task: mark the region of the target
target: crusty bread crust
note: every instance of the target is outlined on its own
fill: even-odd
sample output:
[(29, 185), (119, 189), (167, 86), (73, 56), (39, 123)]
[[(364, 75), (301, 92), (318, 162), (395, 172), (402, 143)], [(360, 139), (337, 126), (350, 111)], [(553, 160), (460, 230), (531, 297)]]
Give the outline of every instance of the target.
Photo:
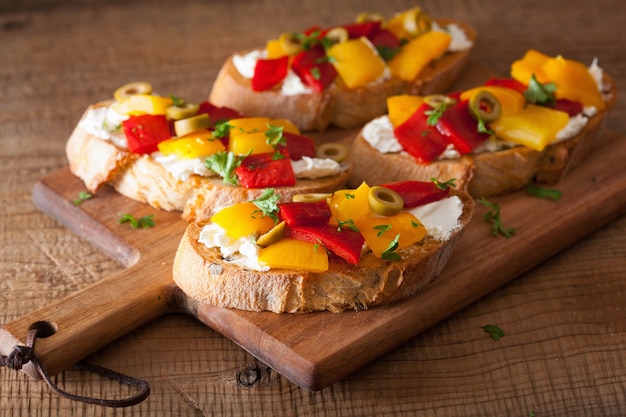
[(253, 311), (270, 311), (278, 313), (302, 313), (325, 310), (336, 312), (348, 310), (363, 310), (373, 306), (387, 304), (404, 299), (422, 290), (439, 275), (449, 258), (466, 225), (470, 221), (475, 204), (468, 194), (453, 190), (463, 201), (464, 209), (460, 222), (461, 226), (453, 234), (449, 240), (443, 242), (427, 237), (421, 242), (398, 252), (403, 258), (399, 261), (387, 261), (374, 257), (370, 252), (362, 257), (358, 266), (352, 265), (331, 256), (329, 270), (323, 273), (278, 269), (262, 272), (247, 270), (226, 262), (221, 256), (219, 249), (207, 247), (198, 240), (201, 231), (206, 222), (196, 222), (189, 225), (181, 241), (174, 261), (173, 278), (178, 287), (188, 296), (202, 302), (218, 306)]
[(408, 179), (419, 180), (428, 180), (432, 177), (442, 180), (456, 179), (456, 186), (466, 190), (475, 198), (495, 196), (518, 190), (526, 186), (532, 181), (545, 184), (555, 184), (582, 161), (594, 148), (611, 109), (617, 99), (617, 91), (612, 78), (605, 74), (604, 85), (609, 86), (608, 99), (606, 109), (590, 118), (582, 131), (572, 138), (549, 145), (541, 152), (522, 146), (499, 151), (465, 155), (456, 159), (439, 160), (429, 164), (421, 164), (406, 152), (385, 154), (376, 151), (359, 133), (351, 148), (351, 154), (355, 163), (349, 185), (354, 187), (364, 181), (371, 185)]
[[(78, 124), (66, 144), (66, 154), (71, 172), (83, 181), (88, 190), (95, 193), (102, 185), (108, 183), (118, 192), (127, 197), (166, 211), (181, 211), (183, 219), (190, 222), (208, 218), (220, 208), (242, 201), (247, 201), (260, 197), (265, 189), (248, 189), (244, 187), (225, 185), (219, 177), (210, 178), (194, 175), (183, 181), (177, 180), (160, 164), (147, 155), (138, 155), (119, 148), (109, 141), (103, 140), (85, 131)], [(343, 169), (339, 175), (316, 179), (298, 179), (293, 187), (274, 187), (284, 201), (291, 201), (294, 194), (331, 192), (345, 185), (350, 175), (352, 165), (349, 159), (341, 165)], [(104, 102), (90, 107), (104, 106), (109, 102)]]
[[(446, 54), (423, 69), (416, 79), (409, 83), (396, 79), (352, 89), (339, 86), (336, 82), (327, 90), (319, 94), (312, 93), (286, 96), (281, 94), (279, 88), (255, 93), (251, 87), (251, 81), (243, 77), (234, 66), (232, 55), (225, 61), (214, 83), (208, 100), (219, 106), (226, 106), (251, 116), (265, 116), (275, 118), (288, 118), (303, 131), (323, 131), (330, 125), (342, 128), (357, 127), (386, 112), (386, 97), (399, 94), (429, 94), (446, 91), (453, 83), (467, 62), (471, 49)], [(438, 19), (437, 23), (441, 25), (455, 23), (464, 30), (469, 40), (476, 42), (476, 32), (471, 26), (455, 20), (445, 19)]]

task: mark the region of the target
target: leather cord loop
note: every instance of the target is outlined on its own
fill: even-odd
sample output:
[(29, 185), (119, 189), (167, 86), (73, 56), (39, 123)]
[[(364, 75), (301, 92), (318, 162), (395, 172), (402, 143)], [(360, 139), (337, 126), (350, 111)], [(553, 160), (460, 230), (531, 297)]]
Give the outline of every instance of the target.
[(31, 329), (28, 333), (27, 341), (26, 345), (16, 345), (11, 353), (7, 356), (0, 356), (0, 365), (15, 370), (20, 370), (23, 366), (29, 362), (33, 363), (40, 375), (51, 389), (54, 392), (62, 397), (75, 401), (109, 407), (126, 407), (135, 405), (146, 399), (150, 393), (150, 386), (146, 381), (133, 377), (96, 365), (86, 363), (82, 361), (75, 365), (82, 369), (119, 382), (130, 386), (139, 390), (137, 394), (126, 398), (118, 399), (105, 399), (78, 395), (66, 392), (57, 386), (52, 380), (34, 353), (34, 345), (38, 329)]

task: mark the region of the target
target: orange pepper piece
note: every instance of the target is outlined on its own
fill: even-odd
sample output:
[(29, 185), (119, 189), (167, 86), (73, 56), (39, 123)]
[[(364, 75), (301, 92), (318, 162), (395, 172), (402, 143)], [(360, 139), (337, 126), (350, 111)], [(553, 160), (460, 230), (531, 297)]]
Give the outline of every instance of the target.
[(279, 241), (260, 250), (258, 256), (259, 262), (273, 268), (281, 268), (293, 270), (302, 270), (312, 272), (323, 272), (327, 270), (329, 266), (328, 255), (325, 248), (321, 245), (305, 241), (288, 238), (284, 238)]
[(253, 202), (242, 202), (223, 208), (211, 217), (211, 221), (223, 228), (230, 237), (235, 240), (250, 235), (258, 236), (267, 232), (274, 227), (275, 223), (271, 217), (263, 215), (259, 208)]

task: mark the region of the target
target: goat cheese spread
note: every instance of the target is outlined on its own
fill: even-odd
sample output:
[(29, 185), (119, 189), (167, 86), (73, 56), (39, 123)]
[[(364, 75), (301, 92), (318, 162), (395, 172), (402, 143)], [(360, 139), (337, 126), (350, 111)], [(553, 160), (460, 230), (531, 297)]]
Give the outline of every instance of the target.
[[(199, 236), (199, 242), (210, 248), (219, 248), (225, 261), (236, 265), (242, 268), (257, 271), (266, 271), (270, 268), (257, 261), (260, 248), (255, 242), (255, 237), (251, 235), (234, 240), (228, 236), (222, 227), (213, 223), (205, 225)], [(463, 203), (456, 195), (444, 199), (421, 206), (409, 210), (425, 227), (429, 236), (440, 241), (446, 241), (460, 226), (459, 220), (463, 212)]]
[(127, 149), (127, 142), (125, 137), (121, 130), (121, 123), (129, 117), (118, 113), (109, 106), (101, 106), (99, 107), (93, 107), (89, 108), (83, 118), (79, 121), (78, 126), (86, 132), (101, 139), (110, 141), (115, 145), (123, 149)]

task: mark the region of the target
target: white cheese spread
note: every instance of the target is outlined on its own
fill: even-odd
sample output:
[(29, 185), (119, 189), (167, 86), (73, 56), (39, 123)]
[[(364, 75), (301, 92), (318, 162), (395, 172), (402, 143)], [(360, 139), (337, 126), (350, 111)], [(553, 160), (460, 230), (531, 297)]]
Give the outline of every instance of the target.
[(109, 106), (102, 106), (89, 108), (83, 118), (79, 121), (78, 126), (86, 132), (101, 139), (110, 141), (115, 145), (123, 149), (127, 149), (127, 141), (121, 129), (122, 122), (128, 118), (128, 116), (119, 114)]
[(446, 52), (458, 52), (467, 50), (473, 46), (473, 42), (468, 38), (466, 34), (460, 26), (454, 23), (441, 27), (435, 22), (433, 21), (432, 30), (442, 31), (447, 33), (451, 36), (451, 40)]
[(403, 150), (402, 146), (394, 135), (393, 126), (388, 116), (381, 116), (371, 121), (365, 125), (362, 131), (362, 135), (367, 142), (381, 153), (392, 153), (399, 152)]
[(232, 263), (242, 268), (257, 271), (265, 271), (270, 270), (268, 266), (259, 264), (258, 257), (260, 247), (256, 244), (253, 236), (242, 237), (236, 240), (227, 235), (224, 229), (220, 226), (213, 223), (205, 225), (199, 236), (199, 242), (205, 245), (209, 248), (219, 248), (223, 257), (227, 262)]
[(452, 234), (461, 226), (459, 221), (463, 212), (463, 205), (461, 199), (455, 195), (447, 198), (421, 206), (409, 210), (425, 227), (428, 234), (437, 240), (444, 241), (449, 239)]
[(155, 161), (159, 163), (177, 180), (184, 181), (194, 174), (205, 177), (216, 176), (217, 174), (213, 171), (207, 168), (204, 162), (205, 158), (200, 157), (196, 158), (191, 158), (185, 159), (179, 158), (174, 154), (164, 155), (160, 152), (155, 152), (150, 155)]
[(336, 175), (340, 173), (341, 167), (339, 163), (331, 159), (325, 158), (311, 158), (304, 155), (302, 159), (297, 161), (291, 160), (291, 163), (294, 174), (298, 179), (313, 179)]

